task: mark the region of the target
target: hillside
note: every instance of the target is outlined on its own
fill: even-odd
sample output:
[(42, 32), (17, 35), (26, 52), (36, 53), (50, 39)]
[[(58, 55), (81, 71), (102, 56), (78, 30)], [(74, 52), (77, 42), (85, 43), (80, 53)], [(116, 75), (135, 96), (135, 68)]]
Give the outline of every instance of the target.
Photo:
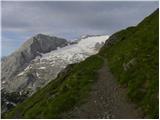
[[(118, 32), (114, 34), (108, 39), (103, 47), (99, 53), (86, 59), (86, 60), (76, 64), (69, 65), (65, 70), (61, 72), (55, 80), (53, 80), (47, 85), (43, 88), (39, 90), (29, 98), (22, 103), (18, 105), (13, 109), (2, 116), (2, 117), (7, 118), (63, 118), (62, 114), (73, 109), (75, 106), (79, 108), (84, 104), (87, 104), (86, 100), (92, 91), (92, 86), (94, 90), (94, 85), (98, 83), (99, 80), (106, 80), (105, 78), (97, 76), (102, 74), (102, 69), (104, 73), (106, 71), (104, 65), (106, 62), (112, 73), (109, 73), (109, 75), (113, 74), (115, 78), (122, 87), (126, 89), (126, 93), (132, 102), (137, 104), (138, 108), (140, 107), (143, 111), (146, 118), (158, 118), (159, 111), (158, 104), (159, 106), (158, 99), (159, 95), (158, 94), (158, 76), (159, 63), (158, 58), (158, 41), (159, 35), (158, 31), (159, 23), (159, 14), (158, 10), (152, 14), (135, 27), (130, 27), (124, 30)], [(126, 118), (124, 112), (130, 109), (134, 111), (135, 108), (130, 107), (126, 107), (126, 105), (130, 106), (130, 104), (124, 102), (127, 102), (127, 100), (122, 100), (123, 104), (119, 106), (120, 105), (109, 103), (110, 107), (118, 109), (123, 110), (120, 114), (124, 113), (123, 114), (122, 118)], [(120, 90), (117, 84), (112, 84), (111, 89), (117, 88)], [(110, 98), (114, 98), (115, 92), (114, 94), (111, 93), (102, 95), (110, 95)], [(126, 110), (116, 107), (121, 107), (123, 106), (128, 109)], [(117, 98), (123, 98), (121, 95)], [(103, 110), (107, 112), (108, 108)], [(109, 90), (106, 86), (104, 89)], [(90, 105), (90, 109), (92, 109), (92, 105)], [(103, 83), (107, 83), (102, 81), (101, 86)], [(98, 96), (96, 99), (100, 99)], [(108, 79), (111, 81), (113, 79)]]
[(157, 9), (155, 12), (148, 17), (147, 17), (140, 23), (135, 27), (130, 27), (126, 29), (116, 33), (110, 37), (107, 41), (105, 45), (101, 50), (99, 54), (105, 58), (107, 59), (110, 68), (113, 73), (118, 80), (118, 82), (128, 88), (128, 95), (131, 100), (141, 106), (147, 115), (152, 118), (158, 118), (159, 110), (158, 106), (159, 104), (159, 98), (158, 100), (159, 94), (158, 92), (159, 86), (158, 87), (159, 82), (158, 78), (159, 72), (159, 62), (158, 58), (159, 48), (159, 13)]

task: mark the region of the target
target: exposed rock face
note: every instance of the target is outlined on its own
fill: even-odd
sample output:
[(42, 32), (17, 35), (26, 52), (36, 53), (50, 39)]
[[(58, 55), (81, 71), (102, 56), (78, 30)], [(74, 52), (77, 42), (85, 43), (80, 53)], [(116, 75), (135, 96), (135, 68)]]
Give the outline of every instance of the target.
[(54, 37), (49, 36), (41, 34), (39, 34), (35, 36), (26, 41), (22, 46), (13, 53), (7, 57), (2, 62), (2, 88), (5, 83), (7, 84), (7, 81), (12, 81), (15, 77), (20, 71), (24, 70), (25, 67), (28, 66), (32, 59), (33, 60), (36, 56), (40, 56), (41, 54), (39, 53), (46, 53), (51, 51), (57, 49), (57, 47), (63, 47), (67, 45), (68, 43), (65, 39)]

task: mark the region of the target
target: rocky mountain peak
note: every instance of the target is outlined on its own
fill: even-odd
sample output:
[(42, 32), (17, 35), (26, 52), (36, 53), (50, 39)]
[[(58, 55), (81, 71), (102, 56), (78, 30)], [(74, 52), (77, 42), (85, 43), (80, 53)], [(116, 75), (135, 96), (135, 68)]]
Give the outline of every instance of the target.
[(32, 37), (25, 42), (24, 43), (22, 46), (10, 55), (5, 58), (6, 59), (2, 61), (2, 81), (5, 81), (5, 84), (7, 84), (6, 80), (7, 81), (11, 81), (15, 76), (27, 66), (28, 66), (31, 61), (38, 56), (39, 56), (44, 53), (51, 52), (49, 51), (55, 50), (59, 47), (63, 47), (67, 45), (68, 44), (67, 40), (61, 38), (48, 36), (49, 35), (37, 34), (36, 36)]
[(21, 46), (19, 50), (21, 51), (22, 50), (32, 48), (34, 47), (34, 53), (35, 51), (35, 50), (39, 52), (45, 53), (55, 49), (56, 49), (58, 45), (58, 47), (63, 47), (67, 45), (68, 42), (65, 39), (56, 37), (43, 34), (38, 34), (34, 36), (29, 39)]

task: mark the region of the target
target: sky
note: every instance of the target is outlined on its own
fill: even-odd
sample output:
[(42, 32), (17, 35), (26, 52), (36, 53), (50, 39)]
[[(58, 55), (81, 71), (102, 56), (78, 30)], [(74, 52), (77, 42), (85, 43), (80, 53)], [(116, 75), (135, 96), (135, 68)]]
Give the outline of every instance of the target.
[(23, 44), (26, 40), (35, 35), (39, 33), (46, 34), (59, 37), (64, 38), (68, 40), (74, 40), (80, 38), (80, 36), (89, 34), (92, 35), (100, 35), (102, 34), (111, 35), (116, 32), (127, 27), (136, 25), (147, 16), (149, 15), (158, 8), (158, 1), (146, 1), (140, 2), (130, 1), (111, 1), (92, 2), (86, 1), (82, 2), (78, 2), (58, 1), (60, 2), (52, 1), (10, 1), (3, 1), (1, 9), (2, 11), (2, 42), (1, 40), (2, 46), (2, 51), (1, 56), (7, 56), (13, 52)]

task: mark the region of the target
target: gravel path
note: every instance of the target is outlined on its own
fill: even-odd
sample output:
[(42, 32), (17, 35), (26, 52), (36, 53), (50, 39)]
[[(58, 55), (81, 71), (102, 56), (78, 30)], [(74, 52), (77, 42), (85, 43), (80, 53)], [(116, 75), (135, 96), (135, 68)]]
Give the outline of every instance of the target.
[(136, 118), (143, 118), (143, 114), (141, 113), (140, 109), (137, 109), (135, 105), (127, 100), (126, 89), (119, 86), (115, 78), (114, 78), (107, 65), (105, 64), (98, 72), (98, 79), (94, 84), (89, 96), (86, 99), (87, 102), (83, 104), (79, 107), (76, 107), (72, 110), (67, 113), (62, 114), (62, 118), (77, 118), (81, 119), (86, 118), (90, 119), (103, 118), (113, 118), (117, 119), (125, 118), (123, 119)]

